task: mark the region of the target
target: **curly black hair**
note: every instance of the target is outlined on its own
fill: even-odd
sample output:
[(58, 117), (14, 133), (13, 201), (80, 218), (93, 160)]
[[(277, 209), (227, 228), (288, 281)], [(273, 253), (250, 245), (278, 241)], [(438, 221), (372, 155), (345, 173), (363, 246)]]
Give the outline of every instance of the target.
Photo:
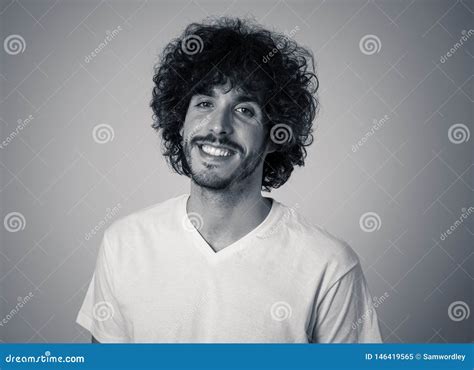
[[(236, 18), (221, 17), (216, 19), (208, 19), (201, 23), (193, 23), (187, 26), (183, 34), (167, 45), (154, 69), (154, 86), (150, 105), (153, 110), (153, 128), (162, 134), (163, 153), (171, 166), (177, 173), (191, 176), (190, 169), (186, 161), (180, 131), (183, 125), (190, 100), (193, 95), (211, 91), (213, 87), (228, 83), (256, 97), (262, 108), (269, 137), (276, 143), (276, 150), (268, 154), (264, 160), (262, 183), (262, 190), (267, 191), (281, 186), (288, 180), (295, 166), (303, 166), (307, 153), (305, 148), (313, 142), (312, 123), (320, 106), (316, 94), (319, 87), (319, 82), (315, 72), (313, 55), (309, 50), (299, 45), (289, 36), (265, 29), (253, 21)], [(286, 140), (281, 140), (281, 134), (286, 136)], [(286, 130), (283, 134), (280, 129)]]

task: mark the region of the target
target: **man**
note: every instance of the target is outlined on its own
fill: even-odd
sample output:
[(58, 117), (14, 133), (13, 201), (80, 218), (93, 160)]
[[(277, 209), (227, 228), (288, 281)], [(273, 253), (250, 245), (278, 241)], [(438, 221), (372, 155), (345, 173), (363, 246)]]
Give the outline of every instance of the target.
[(319, 105), (315, 96), (318, 86), (311, 53), (286, 36), (266, 30), (251, 22), (237, 19), (222, 18), (205, 23), (189, 25), (182, 36), (168, 44), (155, 71), (152, 106), (156, 123), (152, 126), (162, 134), (164, 154), (175, 171), (192, 179), (190, 193), (154, 205), (115, 222), (106, 230), (99, 252), (96, 270), (76, 321), (92, 333), (94, 342), (278, 342), (282, 343), (333, 342), (381, 342), (377, 317), (357, 255), (349, 246), (319, 227), (311, 225), (292, 209), (271, 198), (262, 196), (261, 191), (279, 187), (287, 181), (294, 167), (304, 165), (306, 148), (312, 142), (311, 127)]

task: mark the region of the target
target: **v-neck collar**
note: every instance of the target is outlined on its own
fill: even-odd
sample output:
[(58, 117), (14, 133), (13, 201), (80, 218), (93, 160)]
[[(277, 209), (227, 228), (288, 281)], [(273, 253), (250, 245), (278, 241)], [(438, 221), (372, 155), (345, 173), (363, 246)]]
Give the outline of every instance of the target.
[(190, 194), (184, 194), (181, 198), (179, 207), (180, 219), (185, 221), (189, 226), (185, 229), (189, 233), (194, 245), (210, 260), (214, 261), (223, 257), (231, 255), (250, 245), (249, 240), (271, 227), (278, 218), (279, 210), (280, 206), (279, 202), (272, 198), (267, 198), (273, 201), (270, 211), (262, 222), (246, 234), (234, 242), (217, 252), (213, 249), (198, 231), (188, 217), (187, 210), (187, 204)]

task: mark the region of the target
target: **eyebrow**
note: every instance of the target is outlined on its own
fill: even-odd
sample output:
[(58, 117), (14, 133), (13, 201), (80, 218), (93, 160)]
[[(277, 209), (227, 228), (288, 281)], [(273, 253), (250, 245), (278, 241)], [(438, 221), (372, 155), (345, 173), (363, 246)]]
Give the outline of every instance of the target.
[[(261, 107), (262, 105), (259, 98), (257, 96), (248, 94), (239, 94), (236, 99), (237, 104), (238, 103), (247, 102), (252, 102), (257, 104)], [(205, 96), (216, 98), (216, 94), (215, 89), (213, 89), (209, 91), (204, 91), (195, 95), (196, 96), (194, 97)]]
[(256, 96), (246, 95), (239, 95), (236, 100), (237, 100), (238, 103), (245, 102), (252, 102), (256, 103), (260, 106), (261, 104), (259, 100)]

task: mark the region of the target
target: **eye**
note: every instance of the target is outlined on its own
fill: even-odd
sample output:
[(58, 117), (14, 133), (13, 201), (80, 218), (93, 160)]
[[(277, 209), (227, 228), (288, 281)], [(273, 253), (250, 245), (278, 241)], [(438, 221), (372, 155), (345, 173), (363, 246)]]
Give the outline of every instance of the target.
[(238, 111), (249, 117), (252, 117), (256, 114), (251, 109), (244, 107), (239, 107), (235, 109)]
[(208, 108), (212, 106), (212, 103), (208, 101), (203, 101), (195, 105), (198, 107), (204, 108)]

